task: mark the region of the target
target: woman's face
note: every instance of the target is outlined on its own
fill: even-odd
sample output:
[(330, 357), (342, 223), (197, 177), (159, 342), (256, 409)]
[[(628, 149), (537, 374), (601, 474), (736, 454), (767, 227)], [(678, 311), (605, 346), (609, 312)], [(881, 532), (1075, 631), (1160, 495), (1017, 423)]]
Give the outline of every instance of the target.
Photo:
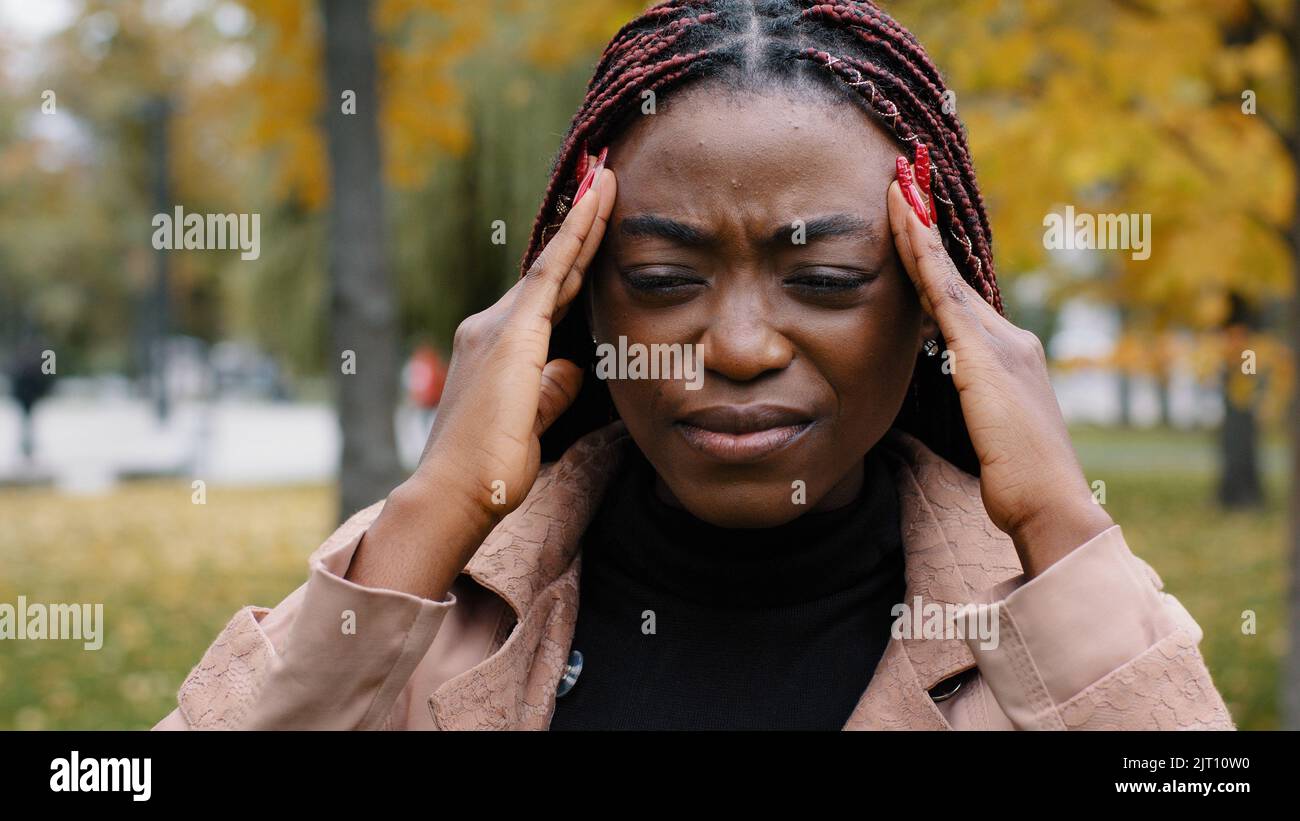
[[(708, 522), (727, 527), (771, 527), (806, 513), (851, 503), (862, 487), (862, 458), (886, 433), (904, 401), (919, 347), (934, 332), (896, 256), (886, 209), (886, 191), (894, 176), (896, 147), (864, 112), (819, 95), (799, 101), (780, 91), (746, 97), (700, 86), (637, 121), (610, 147), (608, 163), (618, 176), (618, 198), (591, 279), (592, 330), (600, 343), (699, 345), (704, 369), (693, 381), (685, 370), (656, 379), (608, 379), (613, 400), (632, 437), (661, 476), (660, 494)], [(682, 348), (687, 363), (693, 363), (693, 349)]]

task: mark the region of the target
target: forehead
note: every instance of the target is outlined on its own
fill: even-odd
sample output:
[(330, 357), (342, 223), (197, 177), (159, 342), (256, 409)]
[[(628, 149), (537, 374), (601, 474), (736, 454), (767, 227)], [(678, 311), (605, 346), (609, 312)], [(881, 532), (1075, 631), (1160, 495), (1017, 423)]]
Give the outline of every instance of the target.
[(642, 114), (611, 147), (609, 161), (620, 179), (614, 221), (628, 214), (650, 212), (704, 223), (749, 222), (767, 227), (772, 223), (830, 211), (858, 214), (886, 230), (885, 193), (894, 176), (895, 158), (901, 151), (869, 115), (848, 102), (818, 91), (803, 93), (782, 89), (762, 93), (730, 91), (706, 85), (667, 99), (654, 114)]

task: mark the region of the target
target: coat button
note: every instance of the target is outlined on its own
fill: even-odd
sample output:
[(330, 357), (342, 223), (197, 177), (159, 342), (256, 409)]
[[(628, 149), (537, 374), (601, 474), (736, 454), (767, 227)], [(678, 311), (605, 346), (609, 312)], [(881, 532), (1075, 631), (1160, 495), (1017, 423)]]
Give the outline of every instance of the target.
[(583, 667), (583, 657), (581, 652), (575, 650), (571, 652), (568, 663), (565, 669), (564, 674), (557, 688), (557, 698), (565, 696), (575, 685)]
[(929, 690), (929, 694), (933, 701), (937, 703), (945, 701), (953, 697), (961, 688), (967, 675), (966, 671), (944, 680)]

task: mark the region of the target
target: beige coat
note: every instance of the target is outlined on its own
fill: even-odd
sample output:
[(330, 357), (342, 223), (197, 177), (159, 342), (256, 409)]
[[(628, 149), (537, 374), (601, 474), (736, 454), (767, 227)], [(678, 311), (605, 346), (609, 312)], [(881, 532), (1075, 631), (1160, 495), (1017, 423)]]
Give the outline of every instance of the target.
[[(489, 535), (442, 602), (358, 585), (344, 578), (354, 551), (383, 502), (351, 516), (309, 557), (309, 579), (273, 609), (251, 606), (237, 612), (183, 683), (176, 708), (155, 729), (548, 729), (558, 684), (565, 673), (578, 611), (582, 535), (630, 440), (620, 422), (579, 440), (558, 462), (545, 466), (525, 502)], [(1234, 729), (1197, 648), (1202, 631), (1149, 566), (1131, 553), (1118, 526), (1103, 532), (1026, 584), (1011, 540), (993, 526), (983, 508), (977, 479), (955, 468), (908, 435), (893, 431), (884, 443), (898, 480), (908, 603), (976, 605), (998, 624), (996, 648), (979, 636), (894, 636), (844, 729)]]

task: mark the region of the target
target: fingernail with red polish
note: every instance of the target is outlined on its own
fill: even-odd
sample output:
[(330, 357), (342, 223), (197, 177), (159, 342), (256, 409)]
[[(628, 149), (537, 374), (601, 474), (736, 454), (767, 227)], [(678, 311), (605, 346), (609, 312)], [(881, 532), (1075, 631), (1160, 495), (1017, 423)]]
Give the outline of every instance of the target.
[(906, 195), (908, 187), (913, 183), (912, 171), (911, 167), (905, 156), (899, 154), (896, 158), (896, 176), (901, 187)]
[(913, 208), (921, 222), (927, 227), (931, 226), (932, 222), (929, 216), (925, 198), (921, 192), (920, 188), (913, 184), (911, 187), (911, 195), (910, 200)]
[(596, 174), (599, 169), (598, 166), (593, 166), (587, 173), (581, 183), (572, 204), (576, 207), (586, 193), (589, 189)]
[(931, 223), (919, 188), (917, 188), (913, 174), (913, 169), (904, 156), (899, 155), (896, 160), (896, 174), (905, 199), (925, 226), (929, 227)]
[(916, 147), (915, 173), (916, 181), (923, 195), (931, 221), (937, 223), (937, 212), (934, 205), (934, 199), (931, 187), (932, 169), (928, 149), (923, 143), (918, 143)]
[(589, 170), (586, 176), (583, 180), (574, 199), (574, 206), (576, 206), (583, 196), (589, 191), (598, 175), (604, 166), (608, 151), (608, 147), (602, 148), (602, 150), (595, 165)]

